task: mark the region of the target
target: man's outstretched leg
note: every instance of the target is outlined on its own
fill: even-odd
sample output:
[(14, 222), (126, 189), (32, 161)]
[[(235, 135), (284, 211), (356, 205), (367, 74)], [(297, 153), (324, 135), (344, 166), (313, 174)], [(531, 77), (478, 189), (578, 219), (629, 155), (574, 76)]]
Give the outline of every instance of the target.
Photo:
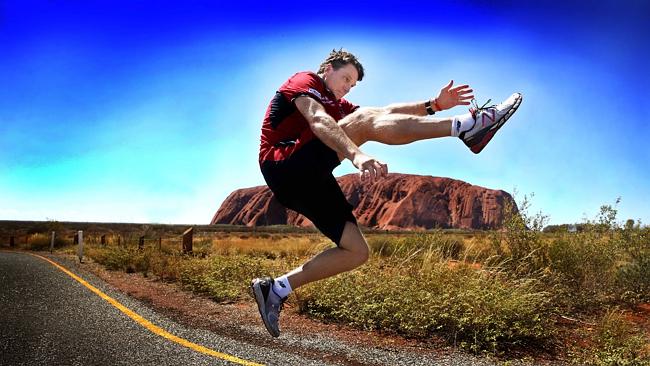
[(458, 137), (475, 153), (479, 153), (518, 108), (522, 100), (521, 94), (515, 93), (503, 102), (497, 105), (470, 108), (470, 112), (462, 115), (445, 118), (430, 118), (420, 115), (400, 113), (402, 111), (416, 111), (415, 105), (406, 104), (381, 108), (362, 108), (337, 122), (353, 142), (359, 146), (368, 141), (375, 141), (392, 145), (407, 144), (415, 141), (450, 136)]
[(292, 291), (305, 284), (333, 276), (356, 268), (366, 262), (369, 256), (369, 249), (366, 241), (357, 225), (351, 222), (346, 222), (339, 246), (325, 250), (301, 266), (282, 276), (275, 279), (265, 278), (253, 280), (251, 287), (258, 306), (259, 311), (265, 326), (272, 336), (278, 337), (280, 332), (278, 324), (279, 318), (279, 313), (286, 298)]

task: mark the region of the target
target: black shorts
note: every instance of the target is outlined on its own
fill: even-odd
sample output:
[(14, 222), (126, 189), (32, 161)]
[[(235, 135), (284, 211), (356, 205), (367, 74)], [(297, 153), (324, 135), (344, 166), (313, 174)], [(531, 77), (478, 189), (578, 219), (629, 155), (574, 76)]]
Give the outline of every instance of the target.
[(303, 146), (288, 159), (276, 162), (272, 161), (264, 161), (261, 165), (261, 170), (267, 184), (279, 202), (286, 207), (307, 217), (321, 232), (339, 246), (346, 222), (357, 223), (352, 213), (353, 206), (348, 202), (332, 173), (333, 169), (340, 165), (336, 152), (328, 147), (318, 139), (314, 139)]

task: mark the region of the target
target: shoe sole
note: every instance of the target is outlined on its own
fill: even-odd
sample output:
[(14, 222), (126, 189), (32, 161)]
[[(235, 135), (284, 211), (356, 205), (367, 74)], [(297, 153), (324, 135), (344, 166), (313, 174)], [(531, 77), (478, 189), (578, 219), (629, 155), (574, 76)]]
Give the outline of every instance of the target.
[(496, 133), (506, 122), (514, 113), (519, 107), (524, 97), (518, 92), (518, 96), (515, 101), (515, 102), (508, 112), (496, 123), (491, 127), (488, 130), (480, 139), (480, 143), (470, 145), (466, 144), (470, 149), (473, 153), (477, 154), (481, 152), (494, 136)]
[(275, 333), (268, 323), (268, 319), (265, 315), (265, 302), (261, 287), (259, 286), (259, 282), (252, 282), (251, 287), (252, 296), (255, 298), (258, 308), (261, 317), (264, 325), (268, 332), (274, 337), (278, 337), (280, 333)]

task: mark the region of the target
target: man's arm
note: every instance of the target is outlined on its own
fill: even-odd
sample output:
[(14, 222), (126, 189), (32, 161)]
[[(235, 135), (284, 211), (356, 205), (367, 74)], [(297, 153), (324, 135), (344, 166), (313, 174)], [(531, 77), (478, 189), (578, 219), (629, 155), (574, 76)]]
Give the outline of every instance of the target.
[[(443, 110), (449, 109), (458, 105), (470, 105), (469, 101), (475, 97), (472, 94), (473, 90), (469, 88), (469, 85), (462, 85), (452, 88), (453, 84), (453, 79), (448, 84), (441, 89), (438, 97), (430, 100), (432, 109), (436, 112)], [(425, 116), (428, 114), (426, 110), (425, 101), (420, 102), (408, 103), (400, 103), (390, 104), (382, 109), (387, 113), (416, 115), (421, 116)]]
[(309, 96), (302, 96), (295, 99), (295, 104), (298, 109), (306, 119), (315, 135), (328, 146), (351, 161), (354, 159), (355, 155), (361, 153), (360, 149), (353, 142), (345, 133), (333, 118), (327, 113), (322, 105)]
[(351, 161), (355, 167), (357, 167), (362, 175), (367, 170), (371, 178), (375, 178), (387, 175), (387, 169), (386, 165), (375, 159), (363, 153), (359, 148), (345, 133), (335, 120), (327, 113), (322, 105), (308, 96), (302, 96), (295, 99), (295, 105), (309, 123), (310, 127), (316, 136), (329, 147)]
[[(397, 103), (391, 104), (382, 108), (385, 113), (396, 114), (404, 114), (420, 116), (424, 116), (428, 115), (425, 105), (426, 100), (421, 102), (403, 103)], [(436, 113), (438, 110), (434, 105), (433, 100), (431, 106)]]

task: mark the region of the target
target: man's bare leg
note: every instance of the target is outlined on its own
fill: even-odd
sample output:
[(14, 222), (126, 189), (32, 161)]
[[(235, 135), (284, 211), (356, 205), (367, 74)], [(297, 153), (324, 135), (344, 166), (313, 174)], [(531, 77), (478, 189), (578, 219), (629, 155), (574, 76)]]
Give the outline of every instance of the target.
[(331, 248), (322, 252), (301, 266), (286, 274), (293, 290), (305, 284), (333, 276), (356, 268), (366, 262), (369, 256), (369, 249), (365, 239), (362, 234), (357, 225), (347, 221), (344, 229), (339, 247)]
[(256, 302), (263, 322), (266, 328), (272, 336), (278, 337), (280, 333), (278, 321), (283, 302), (291, 291), (305, 284), (332, 276), (355, 268), (367, 261), (369, 254), (369, 249), (364, 237), (357, 226), (350, 222), (346, 222), (342, 235), (339, 247), (329, 249), (319, 254), (303, 265), (295, 269), (286, 275), (275, 279), (267, 278), (255, 278), (251, 283), (251, 291)]
[(395, 145), (406, 144), (421, 140), (451, 136), (451, 125), (454, 117), (444, 118), (429, 118), (422, 116), (389, 112), (384, 108), (361, 108), (337, 122), (352, 141), (359, 146), (368, 141), (375, 141), (386, 144)]

